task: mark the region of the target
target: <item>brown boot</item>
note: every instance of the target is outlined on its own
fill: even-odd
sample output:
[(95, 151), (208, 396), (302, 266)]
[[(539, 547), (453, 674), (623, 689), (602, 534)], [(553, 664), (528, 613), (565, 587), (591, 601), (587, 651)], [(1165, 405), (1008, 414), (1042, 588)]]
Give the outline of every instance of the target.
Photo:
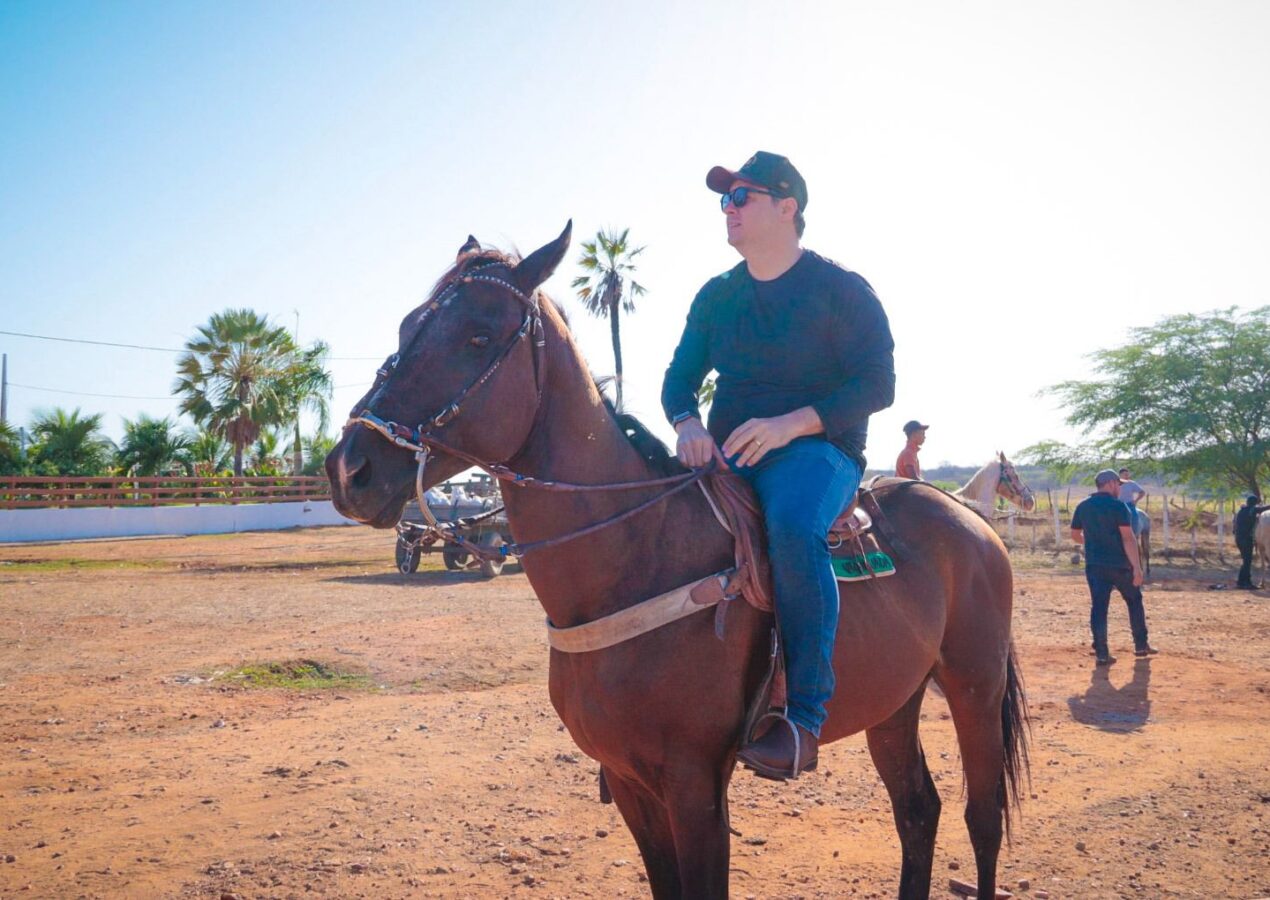
[(746, 745), (738, 754), (738, 761), (762, 777), (783, 781), (789, 778), (797, 778), (801, 772), (815, 770), (817, 766), (818, 740), (811, 732), (785, 718), (773, 714), (774, 723), (760, 738)]

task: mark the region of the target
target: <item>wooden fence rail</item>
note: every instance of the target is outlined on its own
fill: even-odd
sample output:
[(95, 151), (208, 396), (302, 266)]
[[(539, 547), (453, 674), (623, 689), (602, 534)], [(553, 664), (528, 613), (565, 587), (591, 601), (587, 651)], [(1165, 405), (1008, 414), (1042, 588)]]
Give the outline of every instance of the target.
[(330, 486), (325, 476), (233, 477), (185, 477), (181, 476), (131, 477), (72, 477), (0, 476), (0, 509), (162, 506), (294, 502), (330, 499)]

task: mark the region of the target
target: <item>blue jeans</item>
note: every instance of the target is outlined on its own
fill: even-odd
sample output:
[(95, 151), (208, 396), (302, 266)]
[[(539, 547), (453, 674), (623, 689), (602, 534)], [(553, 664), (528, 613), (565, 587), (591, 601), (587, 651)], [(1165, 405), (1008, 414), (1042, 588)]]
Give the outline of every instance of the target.
[(839, 611), (839, 596), (827, 541), (828, 529), (860, 484), (862, 473), (857, 463), (824, 438), (804, 437), (766, 455), (757, 465), (734, 469), (754, 487), (763, 510), (774, 585), (776, 607), (787, 667), (789, 718), (817, 736), (826, 717), (825, 705), (835, 689), (832, 661)]
[(1086, 575), (1091, 594), (1090, 624), (1095, 649), (1101, 654), (1106, 654), (1108, 643), (1108, 610), (1112, 588), (1118, 590), (1127, 605), (1135, 649), (1140, 649), (1148, 646), (1148, 633), (1141, 589), (1134, 585), (1131, 568), (1100, 565), (1086, 566)]

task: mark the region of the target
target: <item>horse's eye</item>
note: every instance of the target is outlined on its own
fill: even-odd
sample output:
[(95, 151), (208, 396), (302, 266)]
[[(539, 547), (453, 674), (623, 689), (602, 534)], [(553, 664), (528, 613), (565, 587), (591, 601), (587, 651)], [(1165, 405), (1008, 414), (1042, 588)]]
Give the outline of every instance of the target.
[(484, 348), (488, 346), (490, 339), (487, 335), (476, 335), (471, 338), (469, 343), (473, 346), (479, 348)]

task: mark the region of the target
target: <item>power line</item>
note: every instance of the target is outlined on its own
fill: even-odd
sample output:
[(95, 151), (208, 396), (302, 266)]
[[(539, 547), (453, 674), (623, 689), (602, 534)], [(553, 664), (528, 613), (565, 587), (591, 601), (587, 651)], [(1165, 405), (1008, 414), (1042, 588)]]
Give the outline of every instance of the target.
[[(42, 335), (4, 330), (0, 330), (0, 335), (7, 335), (40, 340), (142, 350), (170, 353), (185, 353), (187, 349), (168, 348), (143, 345)], [(379, 361), (383, 357), (353, 357), (331, 356), (327, 359), (334, 361)]]
[[(150, 400), (176, 402), (180, 399), (174, 396), (160, 397), (86, 392), (52, 388), (22, 384), (11, 381), (7, 383), (14, 387), (37, 391), (91, 397), (138, 400)], [(351, 384), (333, 386), (334, 390), (365, 387), (373, 382), (364, 382)]]
[(29, 390), (91, 397), (141, 400), (164, 400), (175, 403), (179, 398), (171, 396), (163, 397), (157, 397), (84, 392), (27, 385), (9, 381), (11, 386)]
[(184, 351), (175, 349), (131, 344), (59, 337), (0, 330), (0, 334), (43, 340), (116, 347), (131, 349), (178, 353)]

